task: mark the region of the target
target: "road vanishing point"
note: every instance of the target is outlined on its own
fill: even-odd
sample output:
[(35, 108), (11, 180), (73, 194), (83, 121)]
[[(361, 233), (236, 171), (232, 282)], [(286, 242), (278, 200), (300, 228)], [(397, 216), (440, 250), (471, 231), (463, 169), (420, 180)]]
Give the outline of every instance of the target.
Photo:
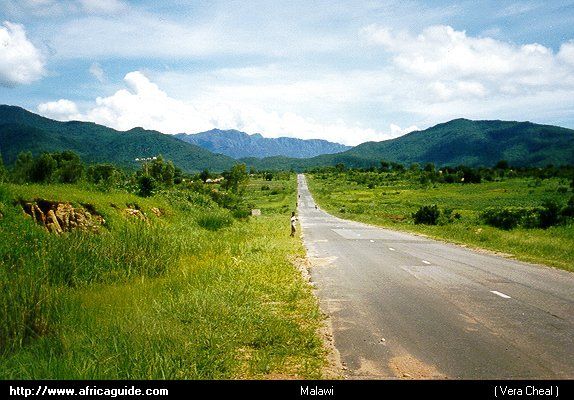
[(311, 263), (311, 278), (323, 311), (329, 315), (335, 345), (343, 364), (345, 379), (574, 379), (574, 273), (526, 263), (418, 236), (337, 218), (317, 207), (308, 189), (305, 177), (301, 173), (298, 177), (298, 208), (303, 240)]

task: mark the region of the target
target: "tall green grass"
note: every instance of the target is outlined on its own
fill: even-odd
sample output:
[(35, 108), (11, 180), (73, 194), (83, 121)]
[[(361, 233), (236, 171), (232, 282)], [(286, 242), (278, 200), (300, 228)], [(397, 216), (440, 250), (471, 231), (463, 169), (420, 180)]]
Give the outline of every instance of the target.
[[(0, 221), (0, 304), (4, 318), (0, 333), (0, 379), (209, 379), (290, 377), (320, 378), (325, 354), (317, 330), (321, 322), (321, 315), (310, 289), (291, 262), (292, 258), (304, 254), (301, 243), (288, 237), (288, 219), (282, 211), (234, 222), (231, 216), (205, 196), (192, 193), (170, 192), (143, 199), (120, 192), (100, 193), (73, 186), (51, 185), (11, 186), (0, 189), (0, 199), (5, 215)], [(70, 233), (54, 237), (32, 222), (13, 201), (20, 199), (44, 198), (69, 201), (76, 205), (89, 202), (107, 221), (100, 234)], [(143, 223), (124, 214), (126, 204), (135, 205), (148, 215), (148, 221)], [(289, 184), (290, 198), (284, 202), (295, 202), (293, 180)], [(223, 219), (226, 223), (201, 223), (214, 217)], [(157, 217), (150, 212), (152, 207), (160, 208), (164, 215)], [(278, 208), (256, 200), (260, 208)]]

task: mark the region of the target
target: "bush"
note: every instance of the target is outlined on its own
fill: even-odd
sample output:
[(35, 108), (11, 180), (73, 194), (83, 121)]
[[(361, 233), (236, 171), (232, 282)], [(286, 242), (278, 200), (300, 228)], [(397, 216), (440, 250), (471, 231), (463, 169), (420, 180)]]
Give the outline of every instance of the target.
[(506, 230), (510, 230), (516, 227), (522, 223), (526, 213), (526, 209), (506, 207), (508, 208), (488, 208), (480, 214), (480, 219), (488, 225)]
[(488, 225), (503, 229), (508, 230), (521, 226), (525, 228), (540, 228), (545, 229), (551, 226), (558, 225), (561, 221), (561, 215), (564, 215), (564, 209), (561, 210), (559, 204), (552, 200), (546, 200), (542, 207), (532, 208), (525, 208), (509, 207), (501, 209), (497, 208), (489, 208), (480, 214), (480, 219)]
[(139, 195), (143, 197), (148, 197), (152, 195), (156, 185), (154, 180), (151, 176), (144, 175), (140, 177), (139, 176), (138, 183)]
[(551, 226), (555, 225), (559, 223), (560, 215), (560, 208), (559, 204), (555, 201), (551, 200), (546, 200), (543, 205), (543, 207), (539, 211), (539, 227), (545, 229)]
[(261, 188), (262, 191), (266, 191), (270, 190), (270, 187), (267, 185), (262, 185)]
[(415, 223), (416, 224), (436, 225), (438, 222), (441, 213), (436, 204), (433, 205), (420, 207), (419, 210), (412, 215)]

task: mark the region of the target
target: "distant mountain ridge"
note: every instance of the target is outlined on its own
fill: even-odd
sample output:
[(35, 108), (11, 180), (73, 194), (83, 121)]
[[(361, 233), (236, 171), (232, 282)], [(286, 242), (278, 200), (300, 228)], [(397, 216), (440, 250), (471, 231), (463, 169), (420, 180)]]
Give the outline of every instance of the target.
[[(275, 156), (262, 158), (248, 157), (237, 160), (222, 154), (215, 154), (206, 149), (160, 132), (136, 128), (123, 132), (90, 122), (71, 121), (62, 122), (49, 119), (15, 106), (0, 105), (0, 152), (6, 164), (12, 164), (20, 151), (30, 151), (34, 154), (49, 151), (73, 150), (86, 162), (107, 162), (130, 168), (138, 168), (135, 158), (162, 155), (184, 171), (195, 172), (206, 168), (212, 171), (222, 171), (241, 161), (260, 170), (294, 169), (300, 171), (310, 167), (335, 165), (341, 163), (349, 167), (362, 167), (379, 166), (381, 159), (406, 164), (431, 162), (438, 166), (454, 166), (462, 164), (470, 166), (492, 166), (498, 161), (504, 159), (512, 166), (574, 165), (574, 130), (555, 126), (513, 121), (474, 121), (466, 119), (457, 119), (393, 139), (380, 142), (366, 142), (343, 152), (306, 158)], [(248, 135), (237, 131), (230, 134), (251, 140), (261, 140), (261, 135)], [(301, 141), (304, 145), (312, 141)]]
[(341, 163), (351, 167), (362, 167), (379, 166), (381, 159), (406, 164), (431, 162), (438, 166), (452, 165), (492, 166), (499, 160), (505, 159), (513, 166), (519, 166), (574, 165), (574, 130), (550, 125), (544, 125), (526, 122), (492, 120), (476, 121), (465, 119), (456, 119), (421, 131), (415, 131), (394, 139), (378, 142), (366, 142), (341, 153), (319, 156), (304, 160), (282, 157), (274, 157), (263, 159), (246, 158), (241, 160), (257, 168), (266, 169), (271, 168), (300, 170), (315, 166), (327, 166)]
[(56, 151), (71, 150), (79, 154), (83, 161), (90, 163), (97, 162), (113, 163), (124, 167), (137, 168), (136, 158), (156, 156), (160, 154), (165, 158), (173, 161), (175, 165), (187, 172), (199, 171), (205, 168), (216, 171), (227, 169), (236, 163), (232, 158), (218, 154), (214, 154), (198, 146), (184, 142), (172, 136), (155, 131), (136, 128), (123, 132), (91, 122), (70, 121), (62, 122), (43, 117), (16, 106), (0, 105), (0, 152), (6, 164), (12, 164), (20, 152), (27, 151), (37, 154), (43, 151), (55, 152)]
[(352, 148), (341, 144), (319, 139), (311, 139), (307, 140), (289, 137), (269, 138), (264, 137), (260, 134), (249, 134), (236, 130), (225, 130), (213, 129), (208, 131), (194, 134), (188, 134), (182, 133), (173, 136), (186, 142), (194, 144), (215, 153), (223, 154), (236, 159), (250, 157), (260, 158), (276, 156), (285, 156), (295, 158), (307, 158), (325, 154), (331, 154), (341, 152)]

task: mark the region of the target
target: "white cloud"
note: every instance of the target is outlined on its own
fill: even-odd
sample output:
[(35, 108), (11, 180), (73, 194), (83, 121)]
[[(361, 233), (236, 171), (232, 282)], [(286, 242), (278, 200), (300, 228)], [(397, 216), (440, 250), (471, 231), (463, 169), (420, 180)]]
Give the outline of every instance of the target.
[(105, 73), (101, 66), (97, 63), (92, 63), (89, 69), (90, 74), (94, 76), (101, 84), (105, 81)]
[(417, 126), (413, 125), (406, 128), (402, 128), (399, 126), (395, 124), (391, 124), (390, 126), (391, 134), (392, 137), (398, 137), (414, 131), (418, 131), (419, 129)]
[(44, 61), (42, 56), (36, 47), (28, 40), (23, 26), (6, 21), (0, 27), (0, 86), (12, 87), (21, 84), (28, 84), (41, 78), (45, 75), (44, 65)]
[(43, 103), (38, 106), (38, 111), (45, 116), (53, 119), (65, 121), (68, 120), (78, 120), (82, 118), (82, 116), (79, 112), (76, 104), (69, 100), (63, 99), (59, 99), (61, 100), (51, 102)]
[(553, 54), (551, 49), (536, 43), (521, 45), (512, 44), (486, 37), (470, 37), (463, 31), (457, 31), (451, 27), (442, 25), (428, 27), (416, 36), (406, 32), (396, 32), (383, 27), (372, 25), (363, 29), (362, 33), (373, 43), (379, 45), (392, 54), (392, 60), (399, 73), (410, 75), (412, 79), (427, 80), (432, 79), (440, 84), (430, 86), (435, 90), (442, 85), (448, 89), (441, 88), (444, 100), (458, 95), (465, 96), (483, 96), (488, 93), (497, 92), (502, 84), (519, 86), (525, 91), (534, 89), (569, 86), (574, 87), (574, 69), (568, 63), (572, 58), (570, 44), (564, 44), (558, 55)]
[(570, 65), (574, 66), (574, 40), (572, 40), (568, 42), (561, 45), (558, 55), (558, 57), (561, 61)]
[(61, 119), (75, 119), (88, 120), (121, 130), (127, 130), (137, 126), (172, 134), (183, 132), (194, 133), (214, 128), (243, 130), (249, 133), (261, 133), (267, 137), (290, 136), (304, 138), (322, 138), (347, 144), (356, 144), (370, 140), (382, 140), (397, 136), (397, 131), (386, 133), (355, 125), (351, 125), (341, 120), (324, 123), (290, 112), (280, 113), (237, 102), (214, 100), (204, 100), (191, 103), (175, 99), (162, 90), (139, 71), (127, 73), (124, 80), (127, 89), (122, 89), (107, 97), (97, 97), (94, 105), (79, 115), (75, 103), (65, 100), (41, 104), (37, 109), (44, 115)]
[(371, 50), (392, 62), (378, 71), (381, 75), (392, 76), (394, 81), (400, 83), (393, 86), (378, 86), (389, 95), (384, 103), (400, 114), (409, 113), (417, 125), (430, 126), (453, 118), (494, 119), (514, 119), (523, 120), (535, 118), (539, 121), (551, 123), (556, 116), (564, 117), (574, 106), (574, 41), (564, 42), (556, 53), (549, 48), (536, 43), (516, 44), (485, 37), (474, 37), (448, 26), (430, 26), (417, 35), (406, 31), (397, 31), (374, 25), (361, 29), (361, 35), (369, 42)]

